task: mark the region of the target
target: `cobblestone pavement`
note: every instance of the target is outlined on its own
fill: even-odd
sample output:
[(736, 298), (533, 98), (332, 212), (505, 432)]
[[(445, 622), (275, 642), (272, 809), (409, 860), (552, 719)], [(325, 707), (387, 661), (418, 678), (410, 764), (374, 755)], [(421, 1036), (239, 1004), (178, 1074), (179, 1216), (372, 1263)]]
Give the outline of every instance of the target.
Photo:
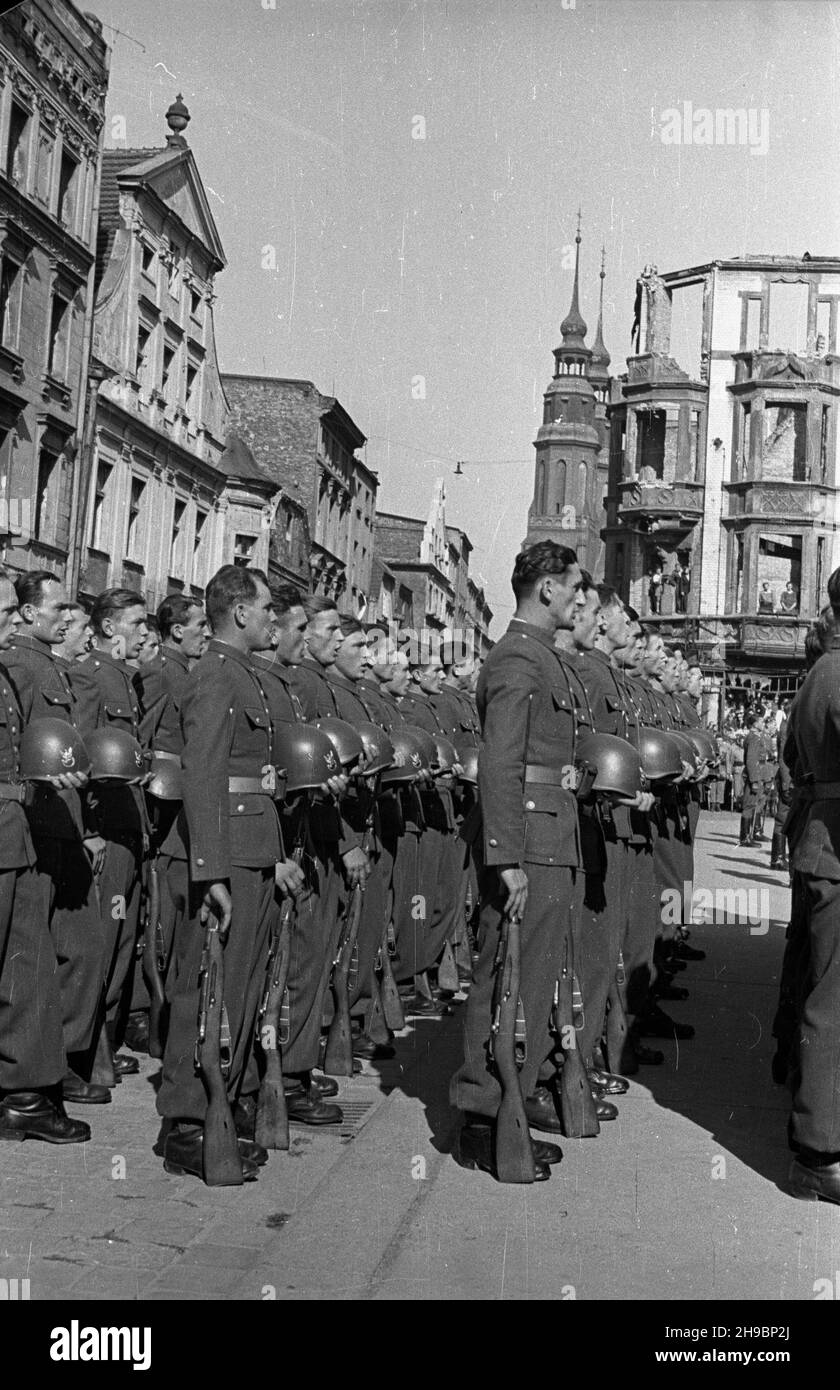
[[(769, 872), (769, 847), (739, 851), (736, 817), (722, 814), (702, 819), (695, 890), (752, 890), (741, 912), (767, 921), (697, 925), (691, 940), (707, 949), (707, 959), (685, 971), (690, 1001), (667, 1006), (674, 1016), (694, 1022), (698, 1036), (688, 1044), (656, 1043), (668, 1054), (665, 1067), (644, 1068), (597, 1141), (563, 1141), (564, 1160), (548, 1184), (512, 1189), (458, 1168), (448, 1154), (455, 1119), (447, 1103), (447, 1082), (458, 1060), (460, 1020), (420, 1021), (399, 1038), (397, 1061), (340, 1085), (348, 1121), (344, 1135), (294, 1128), (290, 1153), (271, 1157), (257, 1184), (208, 1191), (197, 1180), (167, 1176), (152, 1149), (157, 1132), (152, 1096), (158, 1065), (145, 1059), (141, 1075), (124, 1080), (110, 1106), (73, 1109), (94, 1127), (90, 1144), (60, 1148), (33, 1142), (0, 1144), (0, 1278), (27, 1280), (30, 1299), (449, 1299), (453, 1298), (806, 1299), (840, 1267), (840, 1210), (793, 1201), (779, 1188), (790, 1162), (784, 1135), (788, 1095), (770, 1081), (770, 1035), (789, 899), (786, 875)], [(732, 907), (719, 898), (719, 915)]]

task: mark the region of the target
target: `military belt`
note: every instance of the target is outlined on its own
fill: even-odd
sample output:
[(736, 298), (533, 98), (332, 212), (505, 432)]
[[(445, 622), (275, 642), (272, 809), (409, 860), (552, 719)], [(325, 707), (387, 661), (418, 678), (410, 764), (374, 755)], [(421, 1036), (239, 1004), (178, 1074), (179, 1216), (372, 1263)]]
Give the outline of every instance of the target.
[(26, 784), (17, 784), (0, 782), (0, 800), (14, 801), (22, 803), (26, 800), (27, 788)]
[(228, 789), (231, 794), (260, 794), (269, 796), (273, 794), (265, 787), (262, 777), (228, 776)]
[(568, 790), (568, 779), (569, 775), (568, 768), (554, 768), (541, 765), (528, 764), (525, 768), (525, 783), (550, 785), (562, 787)]

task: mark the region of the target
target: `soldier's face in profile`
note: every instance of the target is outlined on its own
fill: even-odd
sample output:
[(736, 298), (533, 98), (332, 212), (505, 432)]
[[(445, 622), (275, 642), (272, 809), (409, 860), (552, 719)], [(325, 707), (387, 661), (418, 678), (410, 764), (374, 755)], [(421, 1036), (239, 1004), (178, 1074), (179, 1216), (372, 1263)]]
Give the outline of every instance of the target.
[(547, 577), (549, 585), (548, 592), (550, 610), (558, 628), (572, 631), (577, 603), (577, 587), (581, 578), (580, 566), (573, 564), (562, 575), (554, 574)]
[(305, 651), (305, 634), (307, 623), (306, 616), (302, 606), (297, 605), (278, 617), (274, 635), (274, 644), (276, 652), (281, 661), (290, 665), (298, 664), (303, 658)]
[(662, 670), (664, 651), (662, 639), (655, 635), (647, 641), (643, 661), (643, 671), (650, 676), (659, 676)]
[(310, 655), (322, 665), (330, 665), (335, 661), (336, 655), (343, 639), (338, 611), (333, 609), (316, 614), (308, 624), (306, 630), (306, 647)]
[(257, 594), (251, 602), (241, 605), (243, 614), (242, 629), (250, 651), (266, 651), (272, 646), (272, 635), (277, 623), (277, 618), (271, 594), (266, 584), (256, 579)]
[(187, 621), (180, 625), (180, 647), (186, 657), (196, 659), (204, 655), (209, 639), (209, 628), (203, 606), (198, 604), (190, 608)]
[(32, 635), (50, 644), (61, 642), (69, 619), (66, 594), (61, 584), (55, 581), (44, 581), (42, 588), (42, 597), (39, 604), (27, 604), (22, 617)]
[(62, 655), (71, 660), (86, 654), (91, 648), (93, 632), (88, 615), (80, 608), (71, 608), (67, 619), (63, 637), (61, 641)]
[(136, 658), (144, 644), (148, 632), (145, 609), (138, 604), (123, 610), (119, 610), (106, 620), (103, 628), (109, 641), (112, 656), (117, 660), (129, 661)]
[(597, 590), (593, 588), (585, 592), (578, 591), (574, 618), (573, 633), (575, 644), (583, 650), (591, 650), (594, 646), (598, 630), (598, 621), (601, 610)]
[(385, 681), (386, 686), (392, 694), (398, 697), (406, 694), (409, 688), (411, 676), (408, 666), (394, 663), (387, 668), (389, 673)]
[(430, 655), (427, 661), (419, 667), (416, 678), (421, 689), (426, 693), (435, 694), (440, 691), (443, 669), (440, 658), (435, 655)]
[(599, 615), (599, 629), (603, 633), (614, 650), (621, 650), (627, 647), (631, 639), (632, 622), (622, 604), (616, 602), (605, 608), (601, 608)]
[(368, 664), (368, 645), (366, 635), (362, 632), (355, 632), (344, 636), (335, 658), (335, 665), (340, 674), (351, 680), (356, 680), (360, 679)]
[(0, 582), (0, 650), (6, 650), (21, 621), (18, 609), (17, 597), (12, 582), (3, 578)]

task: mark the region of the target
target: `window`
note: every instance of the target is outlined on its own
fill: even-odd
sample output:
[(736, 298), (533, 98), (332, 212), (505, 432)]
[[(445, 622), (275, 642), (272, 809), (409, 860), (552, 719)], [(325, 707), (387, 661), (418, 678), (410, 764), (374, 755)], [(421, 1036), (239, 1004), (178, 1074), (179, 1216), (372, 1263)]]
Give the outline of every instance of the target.
[(815, 347), (817, 355), (821, 356), (834, 351), (831, 328), (832, 312), (832, 299), (818, 299), (817, 304), (816, 331), (816, 342)]
[(202, 550), (203, 541), (206, 529), (208, 513), (200, 509), (196, 509), (196, 515), (193, 548), (193, 564), (192, 583), (201, 585), (204, 566)]
[(70, 301), (58, 293), (54, 293), (52, 298), (48, 346), (47, 370), (50, 376), (63, 381), (66, 375), (71, 316), (70, 311)]
[(59, 178), (58, 211), (59, 218), (63, 225), (72, 231), (74, 227), (75, 221), (79, 164), (78, 160), (65, 150), (62, 152)]
[(59, 455), (54, 449), (42, 444), (39, 452), (38, 459), (35, 504), (35, 536), (45, 542), (53, 539), (57, 499), (56, 495), (60, 473), (58, 465)]
[(50, 202), (50, 197), (52, 166), (54, 143), (53, 137), (45, 130), (41, 129), (38, 134), (35, 170), (35, 184), (34, 193), (36, 198), (47, 207)]
[(168, 388), (172, 372), (173, 364), (176, 354), (176, 348), (172, 345), (165, 342), (163, 350), (163, 358), (161, 384), (161, 392), (168, 398)]
[(234, 545), (234, 559), (233, 564), (241, 566), (247, 566), (251, 563), (254, 553), (256, 545), (256, 538), (250, 535), (236, 534)]
[(107, 518), (106, 511), (108, 496), (108, 485), (112, 471), (112, 467), (106, 463), (100, 462), (98, 466), (94, 503), (93, 528), (91, 544), (93, 549), (102, 550), (105, 542)]
[(153, 280), (154, 278), (154, 272), (155, 252), (153, 247), (144, 242), (141, 245), (141, 266), (143, 275)]
[(805, 353), (807, 334), (808, 285), (804, 283), (789, 283), (778, 281), (770, 285), (769, 326), (768, 345), (771, 350), (781, 350), (796, 353)]
[(141, 322), (138, 327), (137, 335), (135, 365), (135, 373), (138, 378), (142, 378), (148, 361), (151, 329)]
[(10, 124), (6, 156), (6, 174), (15, 184), (25, 185), (27, 172), (29, 135), (31, 117), (28, 111), (13, 100), (11, 111)]
[(141, 508), (146, 485), (144, 480), (133, 476), (131, 484), (126, 551), (126, 558), (131, 561), (137, 561), (139, 557), (139, 549), (142, 538)]
[(202, 298), (200, 290), (191, 285), (190, 292), (190, 312), (192, 317), (198, 319), (200, 312)]
[(830, 406), (823, 406), (821, 413), (820, 454), (820, 478), (821, 482), (825, 482), (827, 477), (828, 457), (828, 443), (830, 412)]
[(806, 481), (806, 444), (807, 406), (803, 403), (784, 404), (768, 402), (764, 412), (764, 435), (761, 464), (761, 475), (764, 480), (795, 481)]
[(186, 408), (188, 413), (194, 417), (198, 416), (199, 410), (199, 365), (195, 362), (188, 359), (186, 374)]
[(759, 347), (761, 311), (761, 298), (757, 296), (750, 296), (746, 298), (744, 309), (742, 349), (756, 351)]
[(176, 499), (174, 507), (172, 532), (170, 550), (169, 573), (172, 578), (184, 579), (184, 551), (186, 502)]
[(19, 327), (23, 277), (21, 265), (7, 257), (3, 257), (0, 266), (0, 340), (2, 346), (13, 350), (17, 349)]
[(176, 299), (180, 298), (181, 280), (181, 263), (179, 259), (179, 254), (174, 246), (172, 247), (170, 256), (167, 263), (167, 277), (169, 294)]

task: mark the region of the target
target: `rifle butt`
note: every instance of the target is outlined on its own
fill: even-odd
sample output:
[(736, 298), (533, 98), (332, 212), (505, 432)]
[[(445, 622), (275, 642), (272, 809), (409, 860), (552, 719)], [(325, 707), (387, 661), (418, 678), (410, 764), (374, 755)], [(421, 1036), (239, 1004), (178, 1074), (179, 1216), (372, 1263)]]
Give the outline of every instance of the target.
[(244, 1181), (241, 1158), (230, 1108), (225, 1097), (211, 1096), (205, 1120), (203, 1146), (203, 1159), (204, 1179), (206, 1186), (221, 1186), (242, 1185)]
[(532, 1144), (520, 1089), (518, 1097), (514, 1089), (505, 1089), (495, 1125), (495, 1166), (498, 1180), (503, 1183), (533, 1183), (536, 1179), (536, 1174)]
[(590, 1083), (578, 1051), (569, 1049), (564, 1055), (564, 1062), (560, 1080), (561, 1115), (565, 1136), (575, 1138), (596, 1137), (600, 1130)]
[(626, 1018), (617, 984), (610, 992), (606, 1024), (606, 1046), (608, 1066), (611, 1072), (619, 1072), (621, 1065), (621, 1061), (628, 1034)]
[(328, 1033), (324, 1062), (324, 1070), (326, 1074), (334, 1076), (353, 1076), (352, 1040), (349, 1009), (347, 1005), (345, 992), (343, 1006), (337, 1001), (336, 1011)]
[(164, 1053), (162, 1024), (163, 1008), (163, 999), (158, 998), (156, 992), (152, 992), (150, 999), (149, 1030), (149, 1055), (156, 1060), (162, 1058)]
[(277, 1057), (276, 1053), (267, 1055), (266, 1072), (260, 1087), (255, 1128), (255, 1141), (267, 1149), (288, 1150), (290, 1146), (290, 1140), (288, 1112), (281, 1071), (278, 1057), (276, 1065), (271, 1064), (271, 1057)]
[(438, 985), (442, 990), (457, 993), (460, 987), (460, 983), (454, 955), (451, 943), (446, 940), (438, 966), (437, 977)]
[(113, 1062), (113, 1056), (104, 1021), (103, 1020), (99, 1030), (90, 1078), (92, 1083), (112, 1088), (117, 1085)]
[(383, 965), (382, 972), (381, 995), (384, 1018), (388, 1029), (394, 1032), (400, 1032), (405, 1026), (405, 1018), (399, 992), (387, 952), (387, 941), (383, 946), (382, 957)]

